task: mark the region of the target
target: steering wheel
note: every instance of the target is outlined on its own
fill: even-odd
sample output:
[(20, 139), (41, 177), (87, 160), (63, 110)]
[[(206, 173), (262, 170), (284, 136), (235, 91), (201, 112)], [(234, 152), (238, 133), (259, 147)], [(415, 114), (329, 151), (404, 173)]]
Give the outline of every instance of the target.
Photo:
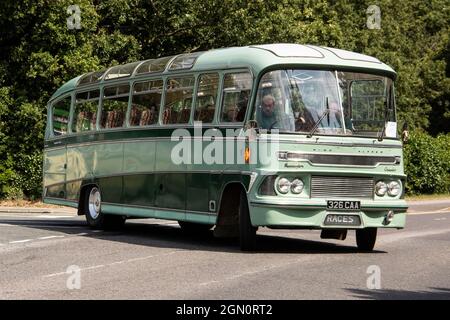
[(269, 126), (268, 130), (271, 130), (276, 123), (278, 123), (277, 119), (276, 121), (275, 121)]

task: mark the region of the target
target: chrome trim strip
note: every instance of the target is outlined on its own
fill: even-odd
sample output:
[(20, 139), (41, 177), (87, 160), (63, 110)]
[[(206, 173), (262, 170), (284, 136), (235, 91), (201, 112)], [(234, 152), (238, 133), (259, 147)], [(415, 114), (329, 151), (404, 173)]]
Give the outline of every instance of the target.
[(125, 204), (121, 204), (106, 202), (102, 202), (102, 204), (111, 205), (109, 206), (126, 207), (137, 208), (153, 210), (164, 210), (178, 212), (188, 214), (195, 214), (211, 216), (216, 216), (218, 215), (214, 212), (207, 212), (191, 210), (186, 210), (171, 208), (161, 207), (149, 206), (137, 205)]
[(58, 198), (45, 196), (44, 198), (43, 196), (43, 199), (54, 200), (68, 202), (70, 202), (78, 204), (78, 201), (77, 200), (73, 200), (61, 198)]
[[(86, 176), (82, 178), (72, 179), (61, 182), (46, 185), (43, 187), (50, 187), (63, 184), (67, 184), (77, 182), (81, 182), (84, 180), (91, 180), (103, 178), (117, 177), (126, 176), (136, 175), (159, 174), (168, 174), (172, 173), (174, 174), (191, 173), (195, 173), (222, 174), (234, 174), (251, 175), (253, 172), (245, 171), (237, 171), (215, 170), (192, 170), (188, 171), (184, 170), (182, 171), (149, 171), (129, 172), (125, 172), (113, 174), (103, 175), (90, 176)], [(64, 174), (63, 172), (59, 174)]]
[[(347, 154), (325, 153), (308, 153), (281, 151), (278, 154), (278, 160), (285, 162), (307, 162), (314, 166), (328, 166), (330, 165), (343, 166), (375, 167), (381, 164), (394, 165), (398, 163), (395, 156), (370, 155), (358, 154)], [(372, 163), (368, 164), (363, 162), (368, 162), (373, 159)], [(387, 161), (392, 159), (392, 162)], [(338, 163), (343, 162), (345, 163)]]
[[(357, 147), (378, 148), (393, 149), (402, 149), (402, 145), (382, 145), (362, 143), (347, 143), (325, 142), (308, 142), (304, 141), (284, 140), (280, 140), (276, 141), (279, 143), (294, 144), (309, 145), (314, 146), (318, 145), (325, 146), (331, 146), (348, 147), (352, 148)], [(70, 143), (65, 145), (68, 147), (81, 146), (99, 144), (113, 143), (134, 142), (139, 142), (146, 141), (150, 142), (157, 141), (163, 141), (167, 140), (171, 141), (172, 137), (161, 137), (141, 138), (109, 140), (98, 141), (93, 137), (94, 141), (90, 142)], [(220, 140), (245, 140), (245, 136), (236, 136), (232, 137), (216, 137), (213, 139)], [(239, 130), (243, 128), (229, 127), (231, 128), (224, 127), (212, 126), (207, 129), (234, 129)], [(185, 139), (203, 139), (203, 137), (182, 137)], [(46, 147), (45, 150), (51, 150), (56, 147)], [(53, 141), (57, 139), (48, 139), (45, 143)], [(182, 127), (178, 127), (182, 129), (192, 128), (194, 127)], [(271, 141), (273, 140), (267, 139), (262, 139), (262, 141)], [(92, 130), (89, 134), (96, 134)], [(211, 140), (205, 140), (205, 142), (209, 142)], [(145, 129), (135, 129), (138, 130), (146, 130)], [(176, 140), (171, 142), (177, 142)]]

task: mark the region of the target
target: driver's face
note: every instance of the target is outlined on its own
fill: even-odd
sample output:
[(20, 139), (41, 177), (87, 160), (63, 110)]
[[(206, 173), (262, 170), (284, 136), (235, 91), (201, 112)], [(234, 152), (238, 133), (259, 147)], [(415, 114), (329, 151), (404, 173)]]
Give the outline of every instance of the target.
[(272, 115), (274, 108), (274, 101), (269, 99), (265, 101), (263, 101), (262, 108), (263, 111), (265, 115), (270, 116)]

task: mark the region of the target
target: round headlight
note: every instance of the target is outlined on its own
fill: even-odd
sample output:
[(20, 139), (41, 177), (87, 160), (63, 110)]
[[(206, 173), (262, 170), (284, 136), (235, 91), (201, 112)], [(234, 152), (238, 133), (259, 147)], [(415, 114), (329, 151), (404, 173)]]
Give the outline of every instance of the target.
[(284, 178), (282, 178), (278, 180), (277, 188), (280, 193), (285, 194), (289, 192), (289, 189), (291, 185), (291, 183), (288, 179)]
[(401, 191), (401, 187), (399, 183), (396, 181), (390, 181), (387, 186), (388, 190), (388, 194), (391, 196), (395, 196), (399, 195)]
[(379, 181), (375, 186), (375, 191), (378, 196), (384, 196), (386, 193), (388, 188), (387, 187), (386, 183), (382, 181)]
[(299, 194), (303, 191), (304, 185), (303, 181), (300, 179), (296, 179), (292, 181), (291, 186), (291, 192), (295, 194)]

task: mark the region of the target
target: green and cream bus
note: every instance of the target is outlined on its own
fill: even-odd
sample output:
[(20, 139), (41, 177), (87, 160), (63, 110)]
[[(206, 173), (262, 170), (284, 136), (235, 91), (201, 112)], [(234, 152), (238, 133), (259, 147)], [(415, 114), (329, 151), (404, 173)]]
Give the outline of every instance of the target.
[(373, 57), (333, 48), (294, 44), (268, 44), (219, 49), (140, 61), (85, 74), (71, 80), (58, 89), (48, 103), (44, 156), (43, 202), (78, 208), (78, 215), (85, 215), (89, 225), (94, 228), (120, 227), (127, 218), (152, 218), (176, 220), (183, 229), (197, 231), (214, 229), (214, 235), (220, 237), (239, 237), (242, 250), (252, 250), (255, 246), (257, 229), (261, 227), (284, 229), (320, 229), (322, 238), (345, 240), (348, 230), (355, 230), (358, 249), (373, 250), (378, 228), (404, 228), (407, 207), (404, 197), (405, 176), (403, 168), (402, 142), (398, 135), (395, 106), (394, 70)]

